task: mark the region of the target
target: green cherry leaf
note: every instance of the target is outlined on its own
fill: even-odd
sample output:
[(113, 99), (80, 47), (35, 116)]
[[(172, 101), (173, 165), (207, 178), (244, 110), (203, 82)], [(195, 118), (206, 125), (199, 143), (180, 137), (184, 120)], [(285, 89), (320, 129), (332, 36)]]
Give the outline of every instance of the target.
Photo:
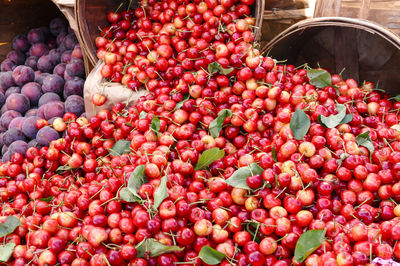
[(120, 190), (119, 195), (120, 200), (122, 200), (126, 202), (137, 202), (138, 200), (138, 198), (131, 192), (130, 192), (128, 188), (125, 187)]
[(139, 119), (145, 119), (147, 116), (147, 112), (143, 111), (141, 111), (139, 115)]
[(227, 109), (223, 109), (218, 113), (218, 117), (216, 118), (210, 123), (209, 128), (210, 135), (214, 138), (219, 137), (219, 135), (222, 129), (224, 121), (226, 118), (231, 116), (232, 114), (231, 110)]
[(250, 188), (247, 184), (247, 178), (251, 176), (257, 175), (261, 175), (263, 173), (264, 169), (256, 163), (253, 163), (247, 166), (244, 166), (235, 171), (229, 178), (225, 180), (225, 182), (233, 187), (245, 189), (250, 190)]
[(15, 216), (9, 215), (4, 223), (0, 223), (0, 237), (4, 237), (12, 233), (17, 227), (21, 225), (20, 220)]
[(222, 261), (225, 257), (225, 254), (214, 249), (209, 246), (203, 246), (200, 251), (198, 257), (205, 263), (211, 265), (216, 265), (222, 262)]
[(16, 246), (16, 244), (14, 243), (8, 243), (4, 245), (0, 245), (0, 262), (5, 263), (9, 260)]
[(371, 139), (369, 135), (369, 131), (367, 131), (363, 133), (358, 135), (356, 138), (356, 143), (360, 146), (362, 146), (368, 149), (371, 155), (375, 150), (375, 148)]
[(292, 132), (294, 137), (298, 140), (300, 140), (304, 138), (304, 137), (307, 133), (311, 125), (310, 120), (306, 113), (302, 110), (301, 109), (297, 109), (293, 115), (290, 121), (290, 128)]
[(297, 262), (301, 263), (310, 255), (322, 245), (325, 236), (326, 230), (309, 230), (301, 235), (297, 242), (295, 249), (294, 257)]
[(222, 67), (222, 65), (217, 62), (212, 62), (212, 63), (208, 65), (208, 69), (207, 69), (209, 74), (212, 75), (216, 73), (219, 73), (223, 75), (227, 75), (231, 73), (234, 69), (233, 67), (229, 68), (226, 69)]
[(123, 154), (130, 153), (131, 150), (130, 149), (131, 142), (127, 140), (120, 140), (116, 142), (110, 150), (110, 154), (114, 156), (119, 156)]
[(318, 88), (324, 88), (327, 86), (332, 86), (331, 79), (331, 75), (326, 70), (320, 69), (310, 69), (308, 70), (307, 71), (307, 76), (309, 79), (310, 84)]
[(141, 258), (145, 257), (145, 254), (147, 254), (151, 257), (156, 257), (161, 255), (167, 253), (178, 251), (183, 251), (181, 250), (185, 249), (178, 246), (171, 246), (165, 245), (156, 240), (152, 238), (148, 239), (146, 239), (142, 241), (137, 245), (136, 246), (137, 253), (137, 257)]
[(54, 199), (54, 196), (50, 196), (45, 198), (40, 198), (39, 200), (49, 203), (50, 202)]
[(353, 113), (349, 113), (351, 114), (346, 114), (342, 121), (341, 120), (340, 124), (346, 124), (350, 123), (353, 119)]
[(336, 108), (338, 113), (335, 115), (333, 115), (333, 114), (327, 117), (322, 115), (319, 115), (318, 118), (319, 123), (325, 127), (330, 128), (334, 128), (340, 124), (343, 122), (341, 121), (346, 121), (349, 119), (347, 118), (346, 117), (346, 106), (342, 104), (336, 104)]
[(173, 111), (177, 110), (181, 108), (182, 108), (183, 104), (188, 100), (190, 99), (190, 94), (186, 94), (186, 95), (183, 100), (176, 104), (176, 105)]
[(276, 150), (275, 147), (272, 147), (271, 155), (275, 162), (277, 162), (278, 161), (277, 156)]
[(392, 100), (398, 102), (400, 102), (400, 94), (395, 96), (390, 98)]
[(157, 209), (164, 200), (165, 199), (169, 197), (167, 186), (167, 176), (164, 176), (161, 180), (159, 187), (158, 187), (154, 193), (154, 208)]
[(145, 183), (147, 183), (147, 180), (145, 176), (145, 167), (144, 165), (140, 165), (136, 167), (132, 173), (129, 178), (127, 187), (130, 192), (134, 195), (140, 198), (138, 192), (141, 186)]
[(145, 183), (147, 183), (147, 180), (145, 176), (145, 166), (143, 165), (138, 165), (134, 170), (129, 177), (127, 187), (122, 188), (120, 192), (120, 199), (127, 202), (137, 202), (141, 200), (141, 198), (138, 192), (141, 186)]
[(75, 168), (70, 167), (67, 163), (66, 165), (62, 165), (57, 168), (56, 171), (57, 172), (64, 172), (73, 170)]
[(157, 135), (159, 134), (160, 126), (160, 119), (155, 115), (154, 115), (151, 122), (151, 126), (150, 127), (153, 132)]
[(220, 149), (216, 147), (215, 147), (205, 151), (204, 150), (200, 157), (195, 167), (195, 170), (199, 170), (203, 169), (207, 167), (211, 164), (217, 160), (221, 158), (225, 155), (225, 151)]

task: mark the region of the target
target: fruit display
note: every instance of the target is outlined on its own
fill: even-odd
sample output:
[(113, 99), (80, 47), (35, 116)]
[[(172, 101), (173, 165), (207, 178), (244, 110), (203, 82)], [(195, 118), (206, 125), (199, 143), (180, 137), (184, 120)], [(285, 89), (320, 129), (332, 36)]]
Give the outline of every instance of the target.
[(0, 145), (2, 157), (4, 162), (9, 160), (11, 155), (16, 152), (25, 153), (28, 147), (48, 145), (50, 141), (60, 137), (59, 132), (65, 130), (56, 127), (42, 128), (51, 125), (63, 116), (65, 112), (71, 112), (79, 116), (84, 112), (83, 101), (82, 97), (85, 73), (81, 50), (74, 34), (68, 28), (67, 23), (62, 19), (58, 18), (51, 21), (49, 27), (44, 27), (31, 29), (27, 35), (17, 35), (12, 42), (13, 50), (7, 54), (7, 58), (1, 63), (0, 71), (0, 103), (1, 107), (0, 128)]
[[(378, 89), (370, 81), (359, 84), (353, 79), (345, 79), (322, 68), (284, 64), (260, 54), (253, 44), (252, 29), (254, 18), (249, 16), (251, 1), (209, 0), (203, 2), (142, 0), (138, 9), (108, 13), (111, 26), (103, 30), (104, 36), (98, 38), (99, 57), (106, 62), (102, 75), (112, 81), (118, 81), (132, 89), (148, 89), (148, 94), (131, 107), (120, 103), (89, 118), (68, 111), (50, 127), (39, 129), (49, 142), (11, 155), (9, 161), (0, 164), (0, 238), (0, 261), (10, 265), (81, 265), (85, 266), (110, 265), (225, 265), (288, 265), (396, 265), (400, 259), (400, 150), (399, 102)], [(95, 95), (92, 103), (101, 107), (102, 95)], [(28, 111), (18, 104), (19, 112)], [(25, 73), (25, 68), (15, 73)]]

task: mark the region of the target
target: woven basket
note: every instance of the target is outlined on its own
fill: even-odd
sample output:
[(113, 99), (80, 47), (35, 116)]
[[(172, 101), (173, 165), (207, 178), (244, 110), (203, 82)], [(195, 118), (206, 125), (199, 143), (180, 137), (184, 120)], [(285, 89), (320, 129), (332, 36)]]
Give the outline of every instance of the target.
[(292, 26), (280, 34), (265, 46), (262, 51), (279, 60), (287, 60), (287, 63), (298, 65), (307, 63), (312, 67), (319, 66), (330, 69), (333, 73), (338, 73), (342, 72), (343, 78), (355, 78), (359, 83), (365, 80), (379, 83), (379, 88), (383, 89), (389, 94), (394, 95), (399, 93), (400, 83), (400, 39), (397, 35), (383, 27), (373, 22), (357, 19), (337, 17), (327, 17), (325, 18), (316, 18), (302, 21)]
[(369, 20), (380, 24), (400, 35), (400, 1), (392, 0), (321, 0), (317, 0), (315, 11), (315, 17), (339, 16), (344, 17), (357, 18)]
[[(95, 39), (100, 34), (98, 29), (107, 26), (106, 14), (110, 11), (116, 9), (122, 1), (120, 0), (76, 0), (76, 15), (78, 22), (78, 27), (84, 43), (83, 48), (84, 52), (86, 52), (89, 59), (93, 66), (97, 63), (98, 59), (96, 55)], [(264, 7), (264, 0), (257, 0), (252, 11), (256, 21), (255, 39), (260, 41), (261, 35), (262, 18)], [(129, 1), (125, 0), (123, 8), (127, 7)], [(137, 3), (137, 1), (133, 1), (133, 3)]]

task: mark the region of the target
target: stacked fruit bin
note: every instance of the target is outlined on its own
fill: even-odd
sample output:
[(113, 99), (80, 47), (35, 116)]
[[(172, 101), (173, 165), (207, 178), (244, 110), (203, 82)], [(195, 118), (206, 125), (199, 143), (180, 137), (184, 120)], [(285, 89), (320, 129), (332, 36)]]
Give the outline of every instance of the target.
[[(63, 19), (49, 20), (49, 27), (36, 27), (12, 39), (12, 48), (1, 65), (0, 84), (5, 100), (2, 110), (0, 142), (5, 150), (0, 167), (0, 238), (0, 262), (10, 265), (323, 265), (398, 265), (400, 260), (400, 136), (397, 65), (400, 43), (398, 36), (380, 25), (363, 20), (332, 17), (316, 18), (297, 23), (278, 35), (260, 51), (259, 46), (264, 2), (248, 0), (165, 1), (143, 0), (137, 2), (91, 1), (77, 1), (75, 10), (79, 28), (76, 38)], [(83, 109), (83, 81), (88, 60), (96, 65), (84, 84), (85, 104), (96, 106), (94, 113)], [(133, 102), (126, 98), (106, 106), (107, 99), (119, 94), (125, 89), (137, 96)], [(26, 144), (31, 135), (36, 140)]]

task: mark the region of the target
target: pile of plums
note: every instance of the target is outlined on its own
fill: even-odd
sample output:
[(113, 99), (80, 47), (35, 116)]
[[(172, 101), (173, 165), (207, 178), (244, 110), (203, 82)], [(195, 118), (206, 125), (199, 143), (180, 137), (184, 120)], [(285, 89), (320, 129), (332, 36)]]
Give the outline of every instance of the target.
[(17, 35), (12, 42), (13, 50), (7, 54), (7, 58), (1, 63), (0, 71), (0, 103), (1, 107), (0, 128), (0, 145), (3, 161), (8, 161), (11, 155), (17, 152), (25, 153), (28, 147), (48, 145), (50, 141), (59, 137), (59, 133), (52, 127), (53, 121), (63, 116), (65, 112), (72, 112), (79, 116), (84, 113), (83, 94), (83, 89), (85, 74), (84, 64), (80, 47), (74, 34), (68, 27), (66, 21), (60, 18), (56, 18), (50, 22), (50, 26), (31, 29), (26, 35)]

